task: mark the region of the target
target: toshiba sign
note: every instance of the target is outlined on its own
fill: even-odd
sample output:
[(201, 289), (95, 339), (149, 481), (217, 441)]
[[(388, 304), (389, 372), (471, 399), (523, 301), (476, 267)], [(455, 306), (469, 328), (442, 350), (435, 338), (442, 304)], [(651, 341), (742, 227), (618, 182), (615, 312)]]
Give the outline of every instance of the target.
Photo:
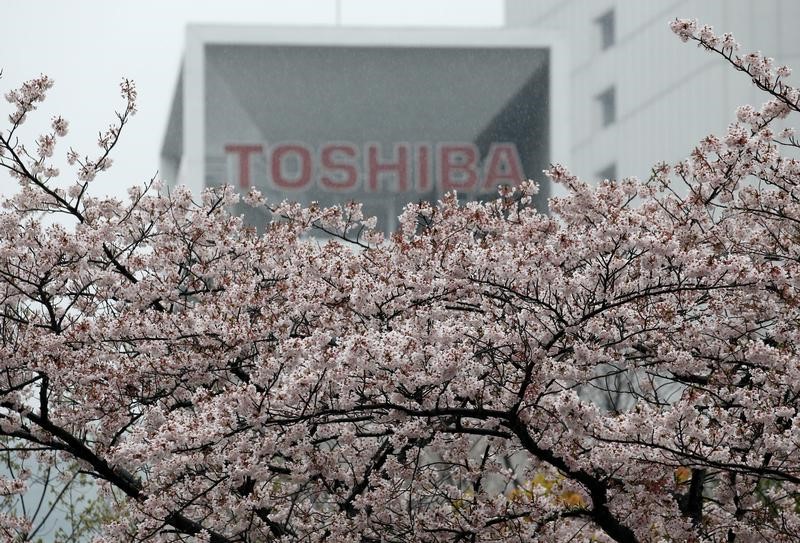
[[(413, 192), (426, 193), (435, 188), (439, 191), (491, 192), (501, 185), (518, 185), (524, 178), (522, 164), (516, 145), (510, 142), (492, 143), (483, 165), (479, 161), (480, 149), (472, 142), (440, 144), (435, 147), (429, 144), (400, 143), (393, 145), (387, 158), (381, 143), (366, 143), (362, 147), (352, 143), (331, 142), (323, 144), (317, 149), (303, 143), (251, 144), (227, 144), (224, 151), (234, 156), (234, 164), (239, 187), (266, 186), (278, 191), (306, 191), (313, 188), (332, 193), (347, 192)], [(267, 165), (265, 171), (251, 171), (252, 155), (262, 155)]]
[[(332, 205), (356, 199), (389, 230), (405, 204), (423, 199), (434, 200), (455, 189), (463, 199), (492, 197), (500, 186), (515, 185), (530, 177), (542, 182), (541, 170), (557, 158), (566, 138), (554, 129), (553, 116), (560, 106), (554, 95), (554, 42), (529, 29), (458, 30), (238, 27), (199, 26), (188, 29), (186, 55), (162, 151), (162, 170), (168, 181), (189, 184), (194, 190), (225, 183), (235, 185), (243, 192), (254, 186), (272, 200), (286, 199)], [(548, 186), (542, 186), (541, 199), (548, 197)]]

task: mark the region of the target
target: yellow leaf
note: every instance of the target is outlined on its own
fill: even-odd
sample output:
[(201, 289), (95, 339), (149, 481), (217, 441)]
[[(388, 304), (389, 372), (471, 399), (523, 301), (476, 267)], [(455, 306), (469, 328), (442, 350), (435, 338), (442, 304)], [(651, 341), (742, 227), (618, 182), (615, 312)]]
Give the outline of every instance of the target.
[(564, 491), (560, 496), (560, 501), (565, 505), (569, 507), (576, 508), (582, 508), (586, 506), (586, 502), (581, 494), (573, 491)]
[(690, 480), (692, 475), (692, 472), (690, 468), (684, 466), (680, 466), (675, 470), (674, 474), (675, 482), (679, 484), (682, 484)]
[(531, 481), (532, 485), (537, 485), (542, 487), (548, 492), (551, 490), (556, 481), (552, 479), (548, 479), (543, 473), (537, 473)]

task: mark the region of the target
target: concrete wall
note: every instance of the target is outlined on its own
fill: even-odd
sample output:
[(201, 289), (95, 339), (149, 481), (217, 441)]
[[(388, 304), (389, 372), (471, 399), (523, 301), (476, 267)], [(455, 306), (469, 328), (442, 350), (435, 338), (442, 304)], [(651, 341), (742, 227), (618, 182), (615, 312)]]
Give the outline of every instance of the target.
[[(736, 106), (747, 103), (759, 106), (767, 97), (752, 88), (747, 77), (734, 71), (721, 58), (681, 42), (668, 28), (668, 22), (676, 18), (697, 18), (701, 24), (711, 24), (718, 33), (731, 32), (742, 45), (741, 54), (759, 49), (776, 60), (776, 65), (785, 64), (800, 69), (800, 34), (795, 29), (800, 17), (800, 2), (793, 0), (683, 0), (670, 2), (630, 0), (506, 0), (507, 25), (540, 28), (561, 32), (569, 48), (570, 64), (571, 143), (570, 150), (572, 161), (568, 166), (576, 173), (590, 180), (609, 165), (615, 164), (617, 175), (647, 177), (653, 164), (659, 160), (676, 161), (686, 156), (700, 139), (710, 133), (721, 134), (734, 118)], [(616, 89), (616, 121), (607, 126), (600, 125), (597, 95), (612, 86)], [(614, 14), (615, 37), (613, 45), (603, 50), (598, 18), (611, 10)]]

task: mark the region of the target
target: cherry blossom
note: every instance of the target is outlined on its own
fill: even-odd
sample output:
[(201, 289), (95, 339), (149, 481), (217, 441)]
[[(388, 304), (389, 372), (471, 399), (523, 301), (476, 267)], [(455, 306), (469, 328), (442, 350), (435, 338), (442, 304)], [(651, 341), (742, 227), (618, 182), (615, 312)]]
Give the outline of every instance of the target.
[[(800, 537), (800, 171), (793, 131), (779, 124), (798, 111), (798, 92), (785, 81), (791, 72), (758, 53), (739, 56), (734, 38), (688, 20), (676, 20), (671, 29), (684, 41), (694, 41), (752, 79), (770, 97), (762, 107), (739, 107), (727, 133), (705, 137), (679, 164), (655, 164), (651, 177), (590, 185), (557, 163), (545, 174), (567, 194), (550, 200), (548, 215), (532, 206), (535, 182), (502, 189), (494, 201), (460, 203), (456, 194), (406, 207), (394, 233), (382, 234), (358, 203), (327, 207), (270, 201), (253, 189), (243, 199), (271, 219), (260, 233), (229, 212), (241, 197), (229, 186), (192, 194), (184, 186), (165, 190), (155, 180), (129, 190), (127, 200), (94, 195), (90, 182), (109, 168), (112, 152), (136, 108), (136, 88), (126, 80), (121, 89), (125, 107), (99, 139), (100, 155), (89, 157), (69, 148), (70, 180), (49, 163), (68, 127), (60, 116), (27, 148), (14, 137), (19, 124), (33, 115), (53, 81), (43, 76), (6, 95), (15, 110), (0, 137), (0, 163), (20, 184), (0, 213), (0, 431), (3, 453), (88, 473), (111, 511), (94, 541), (214, 542), (279, 541), (642, 541), (797, 541)], [(0, 519), (8, 541), (28, 538), (34, 520), (9, 508)], [(12, 498), (26, 491), (24, 476), (0, 479), (0, 494)]]

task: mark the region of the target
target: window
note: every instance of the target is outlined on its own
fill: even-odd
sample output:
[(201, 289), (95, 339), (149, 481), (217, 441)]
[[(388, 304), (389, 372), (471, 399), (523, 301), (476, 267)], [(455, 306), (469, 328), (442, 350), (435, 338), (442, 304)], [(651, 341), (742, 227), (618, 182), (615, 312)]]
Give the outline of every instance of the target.
[(616, 121), (616, 108), (615, 89), (613, 86), (608, 88), (596, 96), (599, 111), (600, 127), (607, 127)]
[(600, 181), (609, 180), (614, 180), (617, 178), (616, 163), (611, 163), (605, 167), (601, 170), (597, 172), (596, 176)]
[(607, 49), (613, 45), (615, 41), (615, 35), (614, 12), (613, 10), (609, 10), (596, 19), (595, 20), (599, 33), (601, 49), (603, 50)]

